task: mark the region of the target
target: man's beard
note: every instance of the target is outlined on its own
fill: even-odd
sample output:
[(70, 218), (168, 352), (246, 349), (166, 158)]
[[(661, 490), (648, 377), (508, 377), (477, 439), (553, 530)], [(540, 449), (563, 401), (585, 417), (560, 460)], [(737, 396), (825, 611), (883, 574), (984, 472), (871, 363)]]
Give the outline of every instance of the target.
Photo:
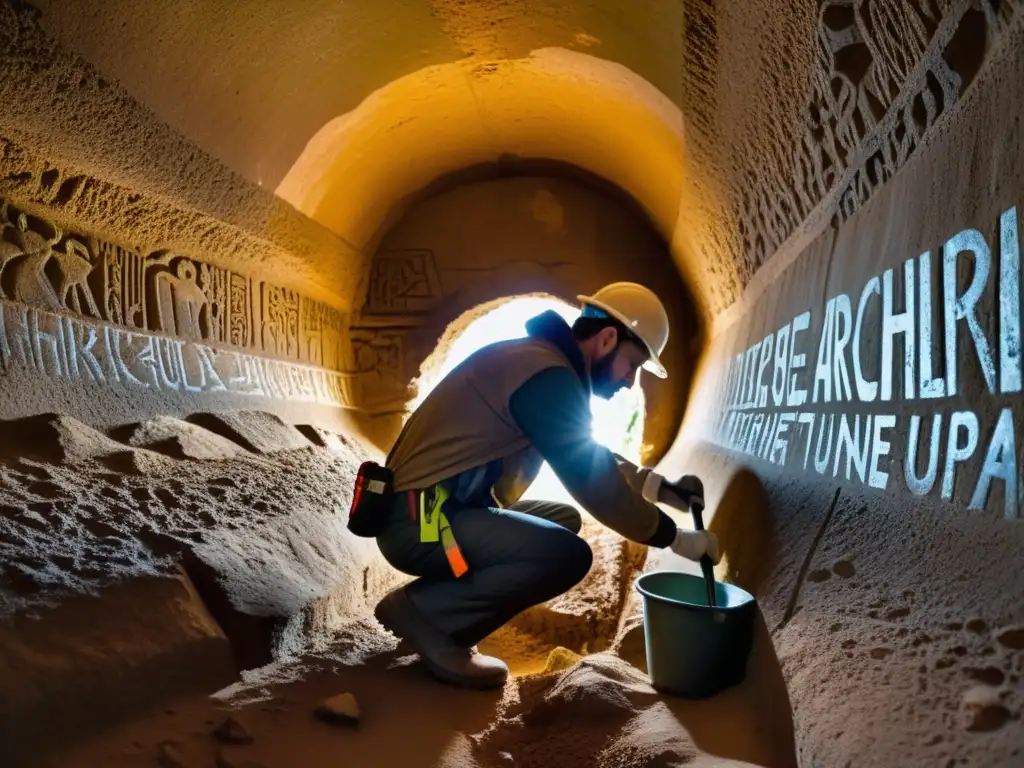
[(621, 379), (613, 381), (611, 371), (612, 364), (617, 350), (613, 350), (602, 358), (593, 362), (591, 368), (591, 384), (593, 394), (606, 400), (610, 399), (619, 391), (627, 387), (627, 382)]

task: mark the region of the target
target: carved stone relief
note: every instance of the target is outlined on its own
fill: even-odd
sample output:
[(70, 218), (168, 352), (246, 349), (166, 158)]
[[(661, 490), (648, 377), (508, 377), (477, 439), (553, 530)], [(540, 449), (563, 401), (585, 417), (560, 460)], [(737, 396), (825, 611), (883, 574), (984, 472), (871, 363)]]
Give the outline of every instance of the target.
[(381, 314), (390, 315), (415, 314), (429, 311), (443, 295), (433, 252), (427, 250), (381, 252), (374, 257), (371, 269), (370, 283), (365, 309), (366, 314)]
[(354, 360), (354, 370), (361, 383), (360, 402), (370, 407), (377, 404), (403, 401), (409, 397), (408, 382), (404, 369), (404, 332), (396, 330), (373, 330), (353, 331), (351, 340)]
[[(936, 0), (820, 0), (816, 64), (802, 134), (787, 146), (781, 141), (763, 162), (742, 170), (739, 231), (749, 274), (765, 262), (824, 198), (839, 186), (834, 224), (845, 222), (908, 159), (940, 117), (962, 95), (978, 71), (985, 52), (1019, 9), (1019, 2), (987, 0), (940, 3)], [(748, 156), (759, 156), (751, 147)]]
[[(8, 201), (0, 201), (0, 297), (44, 310), (93, 318), (129, 328), (162, 333), (192, 341), (239, 347), (294, 361), (323, 361), (329, 367), (341, 367), (346, 360), (340, 345), (344, 334), (344, 313), (301, 296), (298, 292), (201, 262), (188, 256), (164, 250), (149, 252), (79, 235), (66, 234), (49, 222), (21, 211)], [(325, 323), (330, 332), (326, 336), (322, 329)], [(306, 329), (302, 319), (314, 324)], [(331, 349), (325, 352), (325, 338)]]
[(52, 223), (21, 210), (10, 201), (0, 200), (0, 372), (19, 368), (50, 376), (182, 392), (226, 392), (355, 406), (354, 364), (347, 334), (347, 318), (343, 312), (291, 290), (226, 270), (165, 249), (150, 252), (63, 231)]

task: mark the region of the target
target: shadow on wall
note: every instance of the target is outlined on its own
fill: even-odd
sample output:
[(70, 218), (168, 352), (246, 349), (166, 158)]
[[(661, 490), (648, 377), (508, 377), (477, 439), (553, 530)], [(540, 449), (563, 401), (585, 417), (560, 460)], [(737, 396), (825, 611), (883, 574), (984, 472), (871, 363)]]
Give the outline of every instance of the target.
[[(759, 607), (756, 621), (754, 645), (747, 665), (747, 676), (744, 683), (709, 700), (698, 703), (673, 700), (671, 709), (694, 737), (699, 747), (715, 754), (727, 755), (743, 759), (732, 742), (739, 734), (725, 732), (719, 723), (728, 720), (765, 731), (760, 738), (769, 740), (774, 758), (772, 765), (783, 766), (795, 765), (795, 741), (792, 708), (781, 665), (767, 628), (763, 614)], [(718, 536), (724, 557), (716, 570), (718, 580), (736, 585), (756, 596), (760, 587), (769, 574), (774, 557), (773, 524), (766, 491), (760, 479), (750, 469), (740, 468), (729, 478), (708, 528)]]
[(774, 559), (773, 536), (773, 521), (769, 510), (767, 493), (760, 479), (750, 469), (740, 468), (729, 480), (708, 527), (719, 539), (723, 554), (722, 561), (716, 570), (718, 579), (738, 586), (756, 596), (763, 581), (769, 574)]
[[(755, 636), (744, 682), (705, 700), (691, 701), (666, 695), (665, 700), (672, 712), (693, 738), (698, 748), (714, 755), (764, 764), (777, 768), (789, 768), (796, 765), (794, 724), (791, 704), (781, 666), (762, 614), (758, 609), (755, 627)], [(771, 761), (764, 761), (769, 752)], [(727, 722), (734, 727), (722, 727)]]

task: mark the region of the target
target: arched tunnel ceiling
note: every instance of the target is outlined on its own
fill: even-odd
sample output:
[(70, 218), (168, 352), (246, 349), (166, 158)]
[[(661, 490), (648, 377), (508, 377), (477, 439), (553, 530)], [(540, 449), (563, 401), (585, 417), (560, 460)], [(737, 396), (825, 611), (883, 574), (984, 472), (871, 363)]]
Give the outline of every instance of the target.
[(283, 178), (311, 137), (327, 122), (354, 109), (372, 92), (399, 78), (428, 67), (460, 60), (519, 58), (546, 46), (586, 51), (627, 67), (675, 101), (678, 96), (682, 17), (680, 0), (646, 0), (642, 3), (596, 0), (568, 4), (555, 0), (367, 0), (361, 2), (270, 0), (205, 0), (183, 3), (141, 3), (134, 0), (36, 0), (45, 31), (116, 79), (160, 117), (247, 178), (272, 188)]
[(279, 195), (359, 248), (371, 251), (403, 200), (443, 175), (509, 155), (567, 162), (614, 183), (636, 199), (669, 242), (684, 275), (705, 311), (729, 305), (739, 284), (734, 265), (717, 253), (715, 264), (702, 263), (693, 242), (709, 217), (700, 215), (683, 137), (683, 4), (678, 0), (651, 0), (637, 4), (598, 0), (569, 4), (531, 0), (460, 2), (453, 0), (395, 0), (357, 3), (272, 1), (246, 4), (223, 0), (173, 4), (136, 3), (131, 0), (37, 0), (45, 30), (119, 82), (163, 120), (252, 182), (277, 190)]

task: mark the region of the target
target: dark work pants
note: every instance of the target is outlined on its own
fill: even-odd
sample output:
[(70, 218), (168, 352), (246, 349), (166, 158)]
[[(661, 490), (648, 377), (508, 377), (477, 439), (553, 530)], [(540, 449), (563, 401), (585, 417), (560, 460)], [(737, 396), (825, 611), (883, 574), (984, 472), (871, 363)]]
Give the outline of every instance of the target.
[(405, 588), (410, 599), (435, 627), (452, 637), (458, 644), (471, 647), (526, 609), (556, 597), (580, 582), (592, 566), (592, 553), (588, 544), (577, 535), (581, 527), (580, 513), (571, 506), (553, 502), (519, 502), (509, 509), (463, 508), (447, 514), (455, 538), (470, 569), (456, 580), (440, 543), (419, 543), (419, 521), (410, 519), (407, 495), (399, 492), (387, 529), (377, 539), (384, 557), (394, 568), (419, 578)]

